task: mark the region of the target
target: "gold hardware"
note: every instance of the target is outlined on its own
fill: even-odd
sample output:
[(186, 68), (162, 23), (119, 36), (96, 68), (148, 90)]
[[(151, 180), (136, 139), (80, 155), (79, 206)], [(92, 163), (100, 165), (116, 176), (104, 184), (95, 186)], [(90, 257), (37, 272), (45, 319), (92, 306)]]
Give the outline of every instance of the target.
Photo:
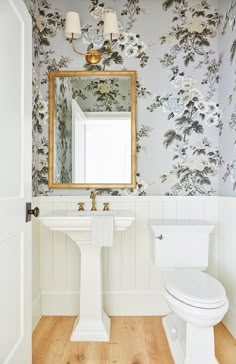
[(101, 53), (100, 53), (96, 50), (91, 50), (87, 52), (85, 58), (87, 63), (90, 64), (94, 65), (99, 63), (101, 59)]
[(76, 51), (75, 44), (75, 40), (73, 32), (72, 35), (72, 45), (74, 52), (78, 53), (77, 54), (85, 56), (86, 62), (93, 65), (98, 64), (101, 60), (102, 57), (111, 53), (112, 51), (112, 45), (113, 41), (112, 38), (112, 34), (110, 39), (107, 50), (100, 52), (98, 50), (94, 49), (92, 49), (84, 53), (77, 50)]
[(78, 203), (79, 207), (78, 211), (84, 211), (84, 204), (86, 203), (80, 202)]
[[(103, 189), (113, 189), (136, 188), (136, 71), (65, 71), (49, 71), (48, 75), (49, 79), (49, 163), (48, 184), (49, 188), (58, 189), (84, 189), (88, 188)], [(131, 90), (131, 162), (132, 170), (130, 183), (59, 183), (55, 182), (54, 162), (55, 150), (54, 140), (55, 130), (55, 92), (55, 84), (57, 78), (65, 78), (68, 77), (130, 77), (132, 87)]]
[(91, 191), (90, 195), (90, 199), (92, 199), (92, 206), (91, 211), (97, 211), (96, 204), (96, 193), (93, 191)]
[(106, 202), (102, 204), (104, 205), (103, 211), (109, 211), (109, 204), (110, 203)]

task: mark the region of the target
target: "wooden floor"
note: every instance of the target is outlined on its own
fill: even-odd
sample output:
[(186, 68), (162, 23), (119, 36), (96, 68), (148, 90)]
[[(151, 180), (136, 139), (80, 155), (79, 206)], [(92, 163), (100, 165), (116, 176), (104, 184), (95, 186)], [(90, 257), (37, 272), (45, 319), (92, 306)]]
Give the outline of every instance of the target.
[[(111, 332), (111, 341), (108, 343), (96, 343), (82, 342), (78, 343), (70, 342), (70, 337), (75, 317), (43, 317), (33, 334), (33, 364), (137, 364), (173, 364), (161, 322), (161, 317), (112, 317)], [(215, 328), (216, 354), (220, 364), (236, 364), (236, 342), (224, 326), (221, 324)]]

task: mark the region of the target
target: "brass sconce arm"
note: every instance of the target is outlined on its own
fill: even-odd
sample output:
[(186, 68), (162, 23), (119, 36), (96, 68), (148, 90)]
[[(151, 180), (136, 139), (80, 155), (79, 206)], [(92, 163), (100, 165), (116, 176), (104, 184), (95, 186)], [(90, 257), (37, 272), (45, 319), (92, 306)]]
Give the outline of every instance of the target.
[(103, 35), (105, 39), (109, 40), (107, 48), (105, 51), (101, 51), (93, 49), (91, 49), (86, 52), (81, 52), (76, 49), (75, 43), (75, 39), (81, 37), (82, 33), (80, 23), (79, 13), (73, 12), (68, 12), (66, 16), (65, 33), (66, 37), (72, 39), (72, 45), (74, 52), (80, 55), (85, 57), (88, 64), (98, 64), (103, 56), (112, 53), (113, 40), (117, 40), (119, 37), (119, 26), (117, 17), (116, 12), (112, 10), (113, 11), (105, 11), (104, 16)]
[(74, 52), (75, 52), (80, 55), (82, 56), (86, 56), (87, 52), (85, 53), (78, 51), (75, 47), (75, 42), (74, 33), (72, 33), (72, 45)]
[(77, 50), (75, 46), (75, 40), (73, 32), (72, 35), (72, 45), (74, 52), (82, 56), (85, 56), (86, 60), (88, 64), (98, 64), (103, 56), (110, 54), (112, 51), (112, 47), (113, 43), (112, 34), (111, 34), (107, 50), (103, 52), (99, 52), (98, 50), (92, 49), (84, 53)]

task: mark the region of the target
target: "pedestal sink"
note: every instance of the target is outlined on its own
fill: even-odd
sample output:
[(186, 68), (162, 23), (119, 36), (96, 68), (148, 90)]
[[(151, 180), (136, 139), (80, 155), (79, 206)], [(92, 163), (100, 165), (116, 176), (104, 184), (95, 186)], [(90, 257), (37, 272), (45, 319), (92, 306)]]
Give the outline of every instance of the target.
[(103, 309), (102, 288), (101, 259), (101, 246), (96, 246), (92, 244), (91, 237), (92, 218), (93, 214), (109, 214), (114, 216), (114, 231), (122, 231), (128, 228), (135, 219), (132, 213), (120, 214), (119, 211), (99, 212), (81, 212), (68, 211), (65, 215), (60, 212), (56, 213), (52, 216), (45, 216), (39, 218), (43, 224), (52, 230), (65, 232), (73, 241), (75, 241), (81, 252), (80, 297), (80, 313), (78, 318), (76, 319), (71, 337), (71, 341), (109, 341), (110, 335), (110, 320)]

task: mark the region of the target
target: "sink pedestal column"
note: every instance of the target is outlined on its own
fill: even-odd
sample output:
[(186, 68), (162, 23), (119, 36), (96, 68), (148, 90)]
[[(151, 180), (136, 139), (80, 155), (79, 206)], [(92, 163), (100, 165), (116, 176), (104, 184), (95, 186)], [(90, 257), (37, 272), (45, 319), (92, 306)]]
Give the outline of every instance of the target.
[(80, 313), (78, 318), (76, 319), (71, 337), (71, 341), (98, 341), (102, 342), (109, 341), (110, 333), (110, 320), (103, 310), (102, 280), (101, 263), (101, 247), (92, 245), (91, 243), (76, 242), (76, 243), (80, 249), (81, 255), (81, 264), (80, 287)]
[[(71, 341), (109, 341), (110, 333), (110, 320), (103, 310), (102, 278), (101, 269), (101, 252), (102, 246), (97, 246), (92, 243), (92, 223), (94, 212), (89, 211), (80, 213), (73, 211), (71, 217), (68, 211), (66, 215), (61, 212), (52, 216), (45, 216), (40, 218), (43, 224), (52, 230), (64, 232), (68, 236), (76, 243), (80, 250), (81, 254), (81, 267), (80, 290), (80, 314), (75, 323), (71, 337)], [(117, 212), (113, 214), (114, 218), (114, 229), (117, 231), (123, 231), (129, 227), (135, 219), (132, 214), (122, 215)], [(108, 213), (105, 211), (104, 216)], [(102, 210), (99, 214), (103, 214)]]

